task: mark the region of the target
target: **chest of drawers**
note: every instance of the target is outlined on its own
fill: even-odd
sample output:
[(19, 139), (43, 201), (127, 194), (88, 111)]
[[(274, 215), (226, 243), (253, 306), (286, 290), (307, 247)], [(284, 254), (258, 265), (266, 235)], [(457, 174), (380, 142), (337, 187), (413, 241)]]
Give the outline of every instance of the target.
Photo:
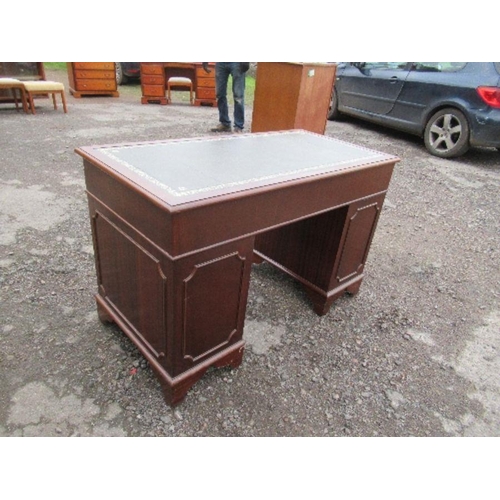
[(117, 87), (115, 72), (115, 62), (68, 62), (67, 66), (70, 92), (73, 96), (78, 98), (85, 95), (109, 95), (113, 97), (118, 97), (119, 93)]

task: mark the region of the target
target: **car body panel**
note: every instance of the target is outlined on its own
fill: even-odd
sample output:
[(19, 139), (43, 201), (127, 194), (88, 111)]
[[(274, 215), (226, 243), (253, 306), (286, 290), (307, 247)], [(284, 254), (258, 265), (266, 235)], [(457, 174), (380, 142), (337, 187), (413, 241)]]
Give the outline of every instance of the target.
[(445, 108), (453, 108), (462, 112), (468, 121), (470, 132), (469, 143), (473, 146), (481, 146), (500, 147), (500, 109), (489, 106), (481, 98), (476, 89), (481, 86), (500, 87), (500, 63), (407, 63), (338, 63), (335, 89), (339, 112), (357, 117), (369, 121), (417, 135), (422, 137), (429, 119), (438, 111)]
[(349, 84), (348, 88), (343, 95), (343, 105), (356, 110), (362, 110), (367, 113), (372, 113), (381, 115), (385, 115), (391, 112), (402, 89), (405, 81), (409, 73), (404, 67), (407, 63), (403, 63), (403, 68), (398, 67), (396, 62), (393, 68), (380, 67), (378, 63), (366, 63), (365, 67), (359, 68), (352, 66), (346, 67), (343, 76), (344, 79), (349, 79)]

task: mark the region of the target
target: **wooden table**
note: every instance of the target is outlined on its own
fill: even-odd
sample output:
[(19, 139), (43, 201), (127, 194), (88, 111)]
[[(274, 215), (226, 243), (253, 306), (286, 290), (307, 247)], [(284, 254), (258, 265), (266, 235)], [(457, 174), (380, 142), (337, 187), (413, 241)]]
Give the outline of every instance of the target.
[(317, 314), (325, 314), (335, 299), (345, 292), (356, 293), (361, 283), (370, 245), (397, 157), (359, 147), (317, 134), (295, 130), (291, 131), (77, 148), (76, 152), (83, 157), (97, 272), (98, 290), (96, 298), (101, 321), (115, 321), (143, 353), (160, 379), (166, 401), (173, 405), (182, 400), (191, 386), (212, 366), (237, 366), (242, 362), (244, 322), (251, 267), (255, 259), (265, 259), (300, 281), (307, 288)]

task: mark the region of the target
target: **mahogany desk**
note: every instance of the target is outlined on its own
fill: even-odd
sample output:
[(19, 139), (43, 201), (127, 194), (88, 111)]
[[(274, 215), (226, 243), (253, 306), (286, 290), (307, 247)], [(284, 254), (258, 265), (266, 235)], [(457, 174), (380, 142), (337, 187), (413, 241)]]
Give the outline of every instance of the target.
[(101, 321), (115, 321), (139, 348), (160, 379), (166, 401), (172, 405), (178, 403), (210, 366), (240, 365), (243, 353), (243, 331), (251, 267), (255, 257), (269, 261), (300, 281), (307, 288), (317, 314), (325, 314), (335, 299), (345, 292), (355, 293), (360, 286), (370, 245), (397, 157), (362, 148), (309, 132), (293, 130), (288, 131), (77, 148), (76, 152), (83, 157), (98, 281), (97, 305)]

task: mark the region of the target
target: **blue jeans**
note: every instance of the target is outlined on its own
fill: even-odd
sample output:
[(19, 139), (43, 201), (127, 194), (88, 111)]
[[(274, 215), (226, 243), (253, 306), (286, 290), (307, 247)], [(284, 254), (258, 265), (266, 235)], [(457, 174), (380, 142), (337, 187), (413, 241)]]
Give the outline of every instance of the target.
[(240, 129), (244, 128), (244, 102), (245, 80), (245, 73), (241, 73), (240, 62), (216, 62), (215, 69), (216, 95), (219, 114), (219, 121), (224, 125), (231, 126), (231, 121), (229, 117), (227, 95), (227, 88), (229, 76), (232, 75), (232, 89), (234, 101), (234, 126)]

